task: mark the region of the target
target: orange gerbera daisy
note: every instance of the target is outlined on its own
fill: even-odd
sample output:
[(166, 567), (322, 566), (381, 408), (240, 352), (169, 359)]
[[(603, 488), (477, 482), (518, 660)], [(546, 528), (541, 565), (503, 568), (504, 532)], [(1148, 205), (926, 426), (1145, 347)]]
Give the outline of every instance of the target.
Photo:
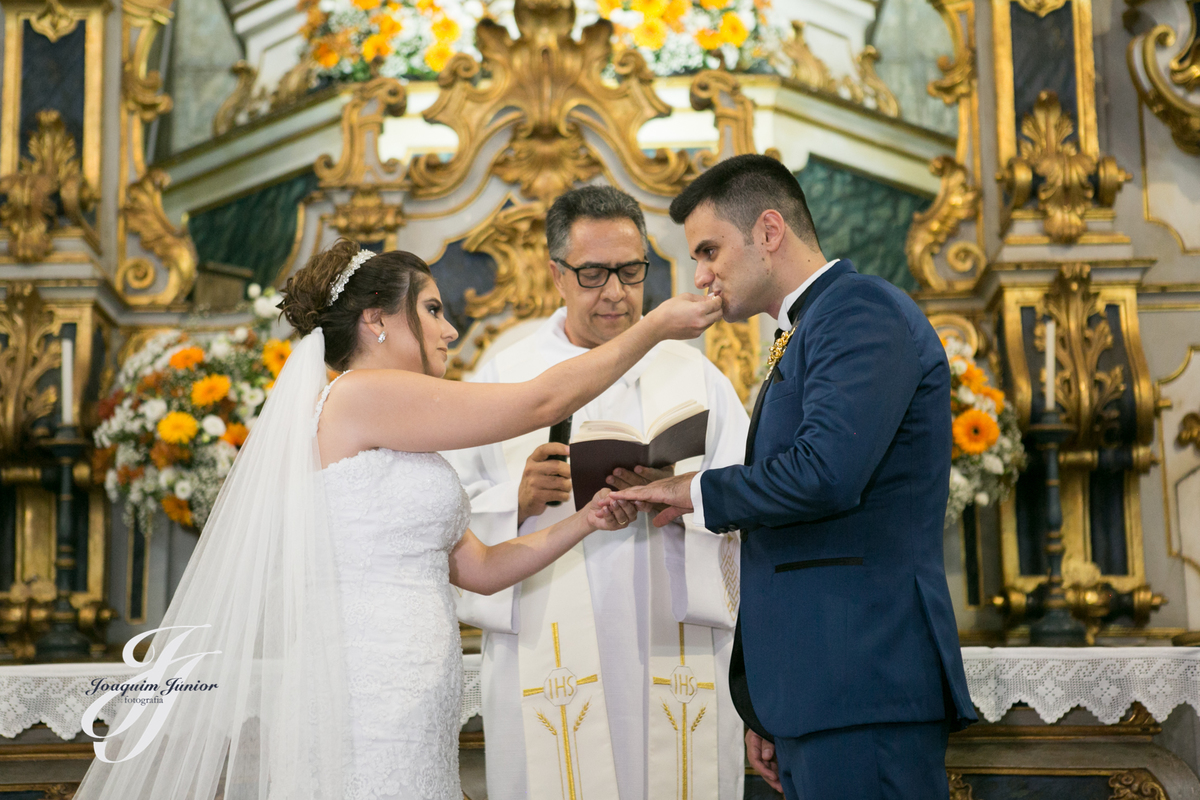
[(168, 495), (161, 500), (161, 504), (168, 518), (182, 525), (191, 526), (193, 521), (189, 506), (187, 502), (173, 495)]
[(391, 53), (391, 48), (386, 39), (382, 34), (373, 34), (365, 39), (362, 46), (362, 56), (365, 61), (370, 62), (374, 60), (378, 57), (385, 57)]
[(191, 387), (191, 402), (198, 407), (206, 407), (226, 397), (231, 387), (231, 379), (225, 375), (211, 375), (194, 382)]
[(401, 31), (401, 23), (390, 14), (384, 13), (373, 16), (371, 21), (378, 27), (378, 34), (388, 40)]
[(997, 414), (1003, 411), (1005, 404), (1005, 395), (1001, 390), (988, 386), (982, 386), (979, 393), (991, 399), (995, 405)]
[(707, 51), (717, 50), (723, 44), (723, 40), (719, 32), (707, 29), (703, 29), (696, 32), (695, 38), (700, 47)]
[(220, 438), (236, 447), (242, 447), (248, 434), (248, 429), (243, 423), (232, 423), (227, 426), (226, 431)]
[(441, 72), (449, 60), (454, 56), (455, 52), (451, 45), (446, 41), (437, 41), (426, 50), (424, 58), (425, 62), (429, 68), (435, 72)]
[(738, 15), (732, 12), (727, 12), (722, 17), (719, 33), (724, 41), (736, 47), (740, 47), (745, 42), (749, 35), (749, 31)]
[(292, 348), (290, 340), (269, 339), (263, 346), (263, 361), (272, 374), (277, 377), (291, 353)]
[(458, 39), (461, 32), (460, 26), (452, 19), (445, 15), (441, 15), (432, 22), (431, 27), (431, 32), (438, 42), (452, 42)]
[(979, 394), (987, 384), (987, 379), (986, 375), (979, 367), (970, 364), (959, 379), (973, 392)]
[(1000, 432), (996, 421), (988, 414), (977, 409), (969, 409), (957, 417), (953, 423), (953, 441), (965, 454), (978, 455), (988, 450), (998, 440)]
[(179, 350), (170, 357), (169, 362), (170, 366), (179, 370), (183, 370), (188, 369), (199, 363), (203, 362), (204, 358), (204, 352), (201, 347), (193, 346)]
[(662, 19), (655, 17), (648, 17), (633, 30), (633, 40), (638, 46), (653, 50), (661, 49), (665, 43), (668, 32), (668, 27)]
[(198, 421), (188, 413), (175, 411), (168, 414), (161, 419), (156, 426), (159, 437), (164, 441), (174, 444), (185, 444), (194, 438), (199, 428)]

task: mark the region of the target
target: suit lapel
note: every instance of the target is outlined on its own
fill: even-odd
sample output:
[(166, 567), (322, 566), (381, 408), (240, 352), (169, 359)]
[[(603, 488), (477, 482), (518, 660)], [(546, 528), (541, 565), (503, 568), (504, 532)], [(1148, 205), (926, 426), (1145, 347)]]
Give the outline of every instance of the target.
[[(788, 313), (789, 319), (794, 327), (798, 326), (805, 313), (819, 295), (840, 276), (855, 271), (852, 263), (845, 259), (841, 259), (802, 293), (794, 302)], [(765, 380), (757, 396), (749, 425), (745, 455), (745, 465), (753, 464), (753, 450), (763, 404), (769, 386), (782, 378), (779, 372), (780, 363), (777, 362)]]

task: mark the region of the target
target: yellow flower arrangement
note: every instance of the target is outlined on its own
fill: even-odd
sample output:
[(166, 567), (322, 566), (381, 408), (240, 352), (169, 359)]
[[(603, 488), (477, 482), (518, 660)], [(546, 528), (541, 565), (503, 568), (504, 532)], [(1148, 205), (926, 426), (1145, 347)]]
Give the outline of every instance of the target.
[(957, 337), (941, 341), (947, 352), (950, 377), (950, 405), (952, 437), (950, 487), (946, 518), (948, 523), (955, 521), (970, 503), (985, 505), (1002, 496), (1015, 484), (1019, 471), (1024, 467), (1025, 456), (1015, 415), (1006, 405), (1004, 393), (990, 384), (986, 372), (975, 363), (973, 351)]
[(231, 387), (230, 376), (217, 374), (207, 376), (193, 383), (190, 394), (193, 405), (202, 408), (213, 404), (225, 398), (228, 394)]
[[(269, 315), (255, 309), (256, 323), (192, 343), (182, 331), (170, 331), (156, 336), (124, 360), (111, 395), (100, 402), (100, 422), (94, 433), (98, 471), (103, 473), (106, 492), (114, 504), (123, 498), (127, 520), (150, 526), (156, 513), (164, 513), (175, 522), (199, 529), (206, 523), (221, 484), (266, 400), (268, 386), (282, 368), (291, 350), (291, 343), (274, 340), (263, 346), (277, 310), (271, 303)], [(274, 293), (270, 288), (263, 296), (269, 299)]]
[(634, 41), (638, 46), (654, 50), (661, 49), (665, 42), (668, 32), (668, 25), (660, 18), (648, 17), (633, 30), (632, 36)]
[(290, 355), (292, 349), (290, 340), (283, 341), (276, 339), (271, 339), (264, 344), (262, 356), (264, 363), (271, 372), (273, 376), (277, 377), (287, 359)]
[(719, 33), (724, 43), (740, 48), (749, 36), (749, 31), (738, 15), (732, 12), (727, 12), (722, 17)]
[(189, 412), (175, 411), (167, 414), (158, 422), (156, 428), (158, 435), (163, 441), (174, 444), (186, 444), (194, 439), (199, 429), (199, 425), (196, 419)]
[(451, 45), (443, 41), (434, 44), (427, 50), (424, 57), (424, 61), (429, 68), (435, 72), (440, 72), (454, 55), (455, 53)]

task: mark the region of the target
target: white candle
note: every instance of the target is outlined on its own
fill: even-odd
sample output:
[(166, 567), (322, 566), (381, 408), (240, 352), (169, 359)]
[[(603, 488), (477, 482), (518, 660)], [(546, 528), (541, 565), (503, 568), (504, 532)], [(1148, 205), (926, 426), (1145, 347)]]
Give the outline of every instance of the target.
[(74, 424), (73, 417), (73, 372), (74, 368), (73, 359), (73, 341), (65, 338), (61, 341), (62, 353), (61, 380), (61, 401), (62, 405), (61, 422), (62, 426), (69, 426)]
[(1045, 384), (1044, 388), (1045, 410), (1050, 413), (1056, 409), (1055, 386), (1056, 356), (1056, 323), (1052, 317), (1047, 319), (1045, 326), (1045, 351), (1046, 355), (1045, 362)]

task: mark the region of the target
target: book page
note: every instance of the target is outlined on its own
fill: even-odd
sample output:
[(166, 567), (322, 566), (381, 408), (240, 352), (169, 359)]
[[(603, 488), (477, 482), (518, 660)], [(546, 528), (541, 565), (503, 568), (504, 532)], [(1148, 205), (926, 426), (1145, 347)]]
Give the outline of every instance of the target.
[(690, 417), (705, 411), (705, 407), (694, 400), (688, 400), (667, 410), (652, 422), (648, 428), (645, 440), (650, 442), (658, 435), (672, 426)]

